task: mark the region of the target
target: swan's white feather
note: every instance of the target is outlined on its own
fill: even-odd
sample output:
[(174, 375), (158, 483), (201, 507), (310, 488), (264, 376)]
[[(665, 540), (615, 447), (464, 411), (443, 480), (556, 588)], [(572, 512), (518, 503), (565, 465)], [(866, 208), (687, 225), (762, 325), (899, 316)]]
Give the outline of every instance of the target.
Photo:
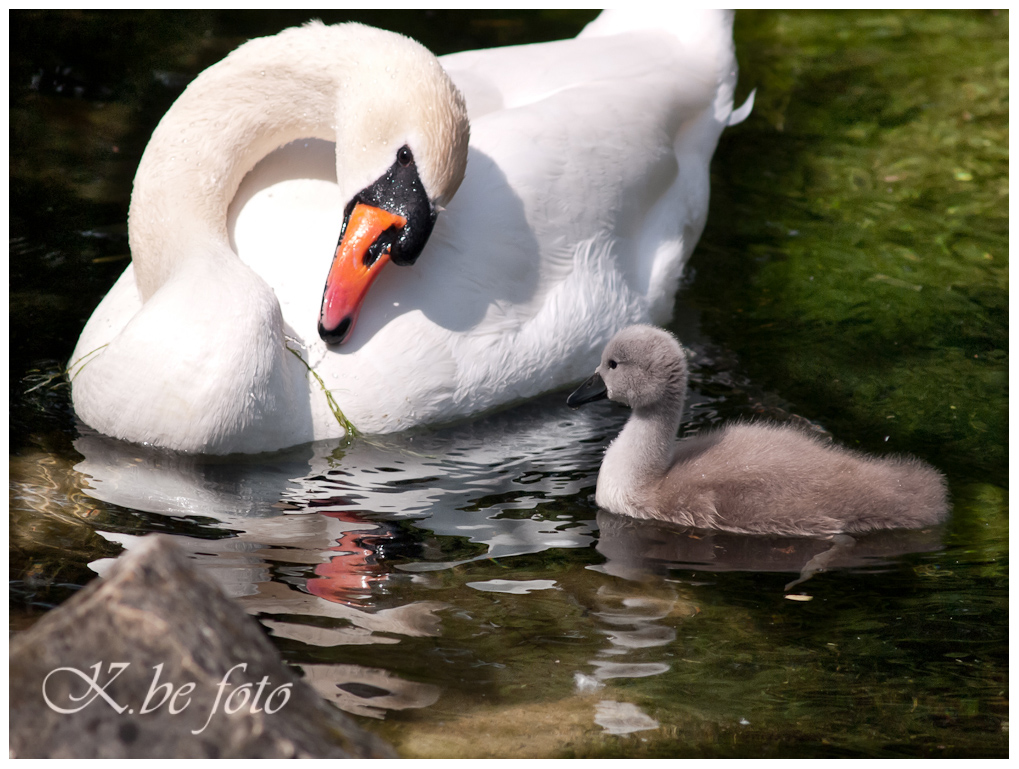
[[(736, 74), (729, 13), (710, 12), (672, 19), (673, 28), (642, 29), (637, 16), (602, 15), (575, 40), (456, 54), (440, 61), (464, 95), (472, 127), (466, 174), (456, 196), (446, 202), (427, 245), (414, 266), (388, 266), (371, 289), (349, 341), (328, 348), (317, 334), (318, 307), (346, 201), (380, 170), (369, 159), (390, 156), (392, 145), (419, 130), (389, 107), (375, 109), (392, 128), (375, 135), (344, 117), (302, 114), (314, 108), (329, 113), (320, 94), (293, 93), (285, 141), (297, 140), (263, 158), (246, 176), (225, 180), (204, 169), (199, 193), (211, 199), (197, 217), (226, 232), (217, 254), (191, 239), (178, 170), (196, 141), (237, 156), (227, 164), (230, 174), (266, 154), (278, 136), (240, 149), (233, 133), (216, 147), (227, 119), (187, 112), (181, 156), (155, 170), (167, 184), (132, 203), (132, 247), (144, 235), (165, 250), (158, 268), (130, 267), (87, 325), (72, 360), (75, 406), (83, 420), (102, 432), (130, 440), (213, 453), (264, 450), (344, 434), (323, 392), (323, 385), (357, 429), (384, 433), (424, 423), (457, 419), (568, 384), (586, 374), (613, 333), (634, 322), (663, 322), (671, 315), (678, 280), (706, 221), (710, 163), (719, 135), (730, 119)], [(325, 26), (293, 30), (243, 46), (229, 58), (295, 69), (289, 88), (322, 90), (323, 71), (308, 80), (293, 59), (314, 45), (313, 61), (328, 58), (321, 49)], [(358, 64), (357, 52), (339, 50), (335, 55), (369, 79), (343, 79), (340, 100), (358, 87), (378, 93), (390, 75), (376, 59)], [(238, 121), (253, 108), (279, 112), (288, 104), (253, 105), (258, 83), (249, 83), (227, 109)], [(169, 258), (217, 265), (193, 268), (174, 288), (165, 276)], [(135, 204), (148, 213), (135, 219)]]

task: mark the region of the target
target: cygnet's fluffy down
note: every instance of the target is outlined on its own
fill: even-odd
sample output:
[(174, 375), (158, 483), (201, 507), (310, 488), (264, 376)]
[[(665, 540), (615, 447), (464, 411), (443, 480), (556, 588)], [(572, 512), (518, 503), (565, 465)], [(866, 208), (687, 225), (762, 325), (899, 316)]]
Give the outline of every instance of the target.
[(605, 397), (632, 407), (633, 412), (623, 430), (607, 449), (597, 483), (596, 504), (617, 514), (668, 521), (685, 526), (752, 534), (817, 535), (866, 532), (877, 529), (918, 528), (939, 523), (948, 515), (946, 484), (940, 473), (917, 459), (905, 457), (873, 457), (822, 442), (799, 429), (769, 424), (733, 424), (677, 442), (675, 438), (685, 402), (688, 379), (686, 354), (674, 336), (658, 328), (640, 325), (621, 330), (607, 345), (596, 373), (567, 399), (572, 407)]

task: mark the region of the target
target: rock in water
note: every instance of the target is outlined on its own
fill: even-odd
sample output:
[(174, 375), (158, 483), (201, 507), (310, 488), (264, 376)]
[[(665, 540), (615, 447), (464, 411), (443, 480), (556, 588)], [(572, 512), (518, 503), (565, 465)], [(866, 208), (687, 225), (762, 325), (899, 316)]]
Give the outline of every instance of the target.
[(10, 755), (22, 758), (173, 758), (397, 757), (392, 748), (331, 706), (287, 668), (256, 622), (190, 563), (169, 538), (155, 536), (121, 559), (105, 580), (97, 580), (10, 642)]

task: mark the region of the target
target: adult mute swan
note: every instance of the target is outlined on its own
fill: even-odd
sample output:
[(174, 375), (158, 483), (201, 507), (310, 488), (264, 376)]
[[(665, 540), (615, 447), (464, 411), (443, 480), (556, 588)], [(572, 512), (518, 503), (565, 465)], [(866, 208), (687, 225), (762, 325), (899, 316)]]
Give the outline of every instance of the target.
[(413, 40), (356, 24), (310, 25), (249, 42), (198, 76), (161, 120), (139, 164), (128, 219), (133, 262), (100, 305), (82, 333), (69, 367), (75, 410), (86, 424), (116, 438), (194, 452), (258, 452), (341, 435), (352, 425), (364, 432), (385, 432), (462, 417), (579, 380), (611, 334), (629, 323), (668, 318), (681, 271), (703, 227), (708, 203), (708, 166), (721, 130), (748, 110), (732, 111), (736, 72), (729, 13), (680, 13), (664, 28), (642, 29), (637, 18), (602, 14), (574, 40), (457, 54), (437, 60)]
[(881, 529), (920, 528), (942, 522), (948, 513), (945, 480), (935, 469), (914, 458), (876, 458), (824, 443), (798, 429), (766, 424), (734, 424), (678, 442), (674, 441), (685, 402), (688, 379), (686, 354), (673, 335), (652, 326), (636, 325), (618, 332), (606, 346), (596, 372), (568, 398), (568, 405), (577, 406), (606, 397), (630, 406), (633, 412), (620, 435), (608, 446), (595, 489), (597, 505), (616, 514), (737, 533), (800, 536), (860, 533)]

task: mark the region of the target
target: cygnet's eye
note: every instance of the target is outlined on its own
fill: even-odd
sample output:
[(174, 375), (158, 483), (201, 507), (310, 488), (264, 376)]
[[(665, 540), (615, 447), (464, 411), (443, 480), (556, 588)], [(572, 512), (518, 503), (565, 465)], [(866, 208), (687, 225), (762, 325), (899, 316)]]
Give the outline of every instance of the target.
[(413, 160), (413, 156), (411, 150), (405, 145), (397, 151), (397, 161), (404, 167), (408, 166)]
[(611, 369), (615, 369), (617, 367), (617, 363), (615, 360), (611, 359), (606, 363), (608, 363), (608, 367)]

